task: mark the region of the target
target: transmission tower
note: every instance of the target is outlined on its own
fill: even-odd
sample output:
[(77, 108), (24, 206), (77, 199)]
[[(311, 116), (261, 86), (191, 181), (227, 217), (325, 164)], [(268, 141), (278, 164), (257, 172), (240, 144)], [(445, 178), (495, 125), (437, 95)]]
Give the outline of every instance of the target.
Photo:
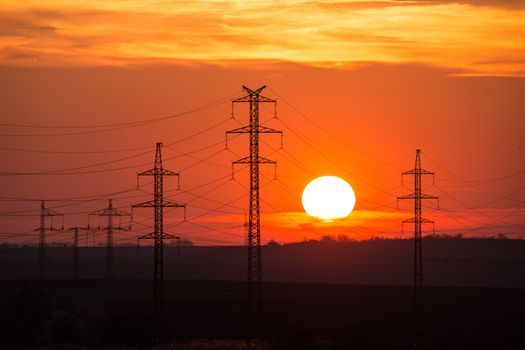
[(160, 341), (160, 337), (162, 336), (163, 318), (162, 314), (164, 305), (164, 282), (163, 259), (163, 243), (164, 239), (177, 239), (177, 237), (164, 232), (163, 217), (163, 210), (165, 207), (184, 208), (185, 211), (185, 205), (178, 203), (169, 201), (164, 199), (163, 184), (163, 180), (164, 176), (175, 176), (179, 177), (179, 174), (163, 168), (161, 151), (162, 143), (158, 142), (156, 145), (156, 151), (154, 168), (137, 174), (137, 188), (139, 185), (139, 178), (142, 176), (154, 176), (154, 200), (133, 205), (132, 208), (141, 208), (150, 207), (154, 208), (154, 232), (140, 237), (139, 239), (154, 239), (154, 269), (153, 310), (158, 324), (156, 341)]
[(226, 134), (249, 134), (250, 140), (250, 155), (232, 162), (232, 167), (236, 164), (249, 164), (250, 172), (250, 186), (249, 207), (247, 235), (248, 259), (247, 282), (247, 312), (248, 334), (248, 345), (250, 348), (254, 337), (259, 331), (261, 321), (262, 303), (262, 285), (261, 256), (259, 180), (259, 164), (276, 164), (276, 162), (259, 156), (259, 135), (263, 133), (278, 134), (282, 135), (282, 131), (262, 126), (259, 123), (259, 103), (271, 103), (276, 104), (275, 100), (262, 96), (261, 93), (266, 86), (262, 86), (256, 90), (252, 90), (243, 85), (243, 90), (248, 94), (232, 101), (232, 108), (237, 103), (249, 103), (249, 111), (250, 121), (249, 125), (235, 129), (226, 132)]
[(414, 312), (414, 322), (416, 329), (422, 328), (423, 300), (423, 274), (422, 251), (422, 224), (434, 224), (434, 221), (422, 217), (422, 200), (427, 200), (434, 199), (439, 201), (439, 197), (429, 195), (422, 193), (422, 179), (423, 175), (430, 175), (434, 176), (434, 173), (421, 168), (421, 162), (420, 158), (421, 150), (417, 148), (416, 153), (415, 168), (411, 170), (402, 173), (402, 178), (406, 175), (414, 175), (414, 193), (399, 197), (398, 200), (414, 200), (414, 217), (403, 221), (402, 224), (410, 223), (414, 225)]
[[(125, 228), (121, 228), (121, 219), (123, 216), (127, 216), (131, 217), (131, 214), (125, 212), (113, 207), (112, 199), (108, 199), (108, 207), (88, 214), (88, 217), (94, 216), (98, 216), (100, 221), (100, 217), (107, 217), (107, 223), (106, 227), (102, 227), (98, 226), (98, 230), (106, 230), (107, 235), (106, 250), (106, 279), (113, 279), (113, 230), (129, 231), (131, 227)], [(119, 217), (119, 225), (117, 226), (114, 225), (114, 217)], [(88, 230), (90, 227), (88, 223)]]
[(79, 230), (83, 230), (87, 231), (91, 230), (87, 227), (83, 227), (75, 226), (76, 227), (72, 227), (68, 230), (74, 232), (73, 241), (73, 250), (74, 248), (73, 255), (73, 279), (78, 279), (79, 263)]
[(177, 241), (177, 254), (180, 255), (181, 253), (181, 238), (180, 236), (176, 236), (175, 238)]
[(248, 246), (248, 222), (246, 213), (245, 212), (243, 226), (243, 231), (244, 245), (247, 246)]
[[(35, 231), (39, 231), (39, 251), (38, 255), (39, 265), (39, 275), (41, 279), (46, 278), (46, 231), (61, 231), (64, 229), (63, 224), (63, 214), (57, 212), (51, 209), (45, 207), (45, 201), (43, 200), (41, 201), (40, 216), (40, 227)], [(58, 216), (62, 217), (62, 229), (54, 229), (52, 221), (50, 227), (47, 229), (45, 225), (46, 217), (51, 217), (51, 221), (54, 216)]]

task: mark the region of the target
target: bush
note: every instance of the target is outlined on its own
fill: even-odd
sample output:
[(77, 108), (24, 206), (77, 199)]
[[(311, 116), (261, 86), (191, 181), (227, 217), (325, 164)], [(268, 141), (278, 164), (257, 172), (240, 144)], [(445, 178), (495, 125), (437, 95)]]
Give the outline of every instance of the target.
[(4, 335), (5, 340), (10, 343), (29, 344), (35, 344), (42, 340), (44, 325), (48, 319), (52, 309), (53, 303), (50, 297), (44, 291), (22, 286), (14, 295), (8, 297), (6, 308), (5, 323), (3, 327)]

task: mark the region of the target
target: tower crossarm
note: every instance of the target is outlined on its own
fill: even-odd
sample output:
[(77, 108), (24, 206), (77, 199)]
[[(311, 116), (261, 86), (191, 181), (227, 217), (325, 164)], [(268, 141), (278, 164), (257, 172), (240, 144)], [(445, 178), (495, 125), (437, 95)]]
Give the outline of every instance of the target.
[[(63, 232), (66, 231), (62, 228), (59, 228), (47, 227), (45, 229), (46, 231), (57, 232)], [(37, 232), (41, 231), (41, 228), (37, 228), (32, 231)]]
[(226, 134), (240, 134), (253, 132), (262, 133), (267, 133), (282, 134), (282, 130), (275, 129), (263, 126), (258, 126), (254, 128), (253, 127), (254, 131), (252, 131), (250, 126), (246, 126), (226, 131)]
[(435, 200), (437, 201), (437, 205), (438, 211), (440, 206), (439, 197), (422, 193), (418, 196), (414, 193), (411, 194), (398, 197), (397, 196), (397, 201), (402, 200), (413, 200), (417, 201), (426, 200)]
[(120, 210), (116, 208), (106, 208), (104, 209), (95, 211), (88, 214), (88, 215), (105, 216), (130, 216), (131, 214), (127, 212)]
[(421, 199), (424, 200), (435, 200), (439, 201), (439, 197), (437, 196), (430, 195), (422, 193), (421, 195)]
[(412, 169), (404, 172), (402, 172), (402, 175), (414, 175), (420, 173), (418, 174), (425, 175), (434, 175), (434, 172), (429, 171), (422, 169)]
[(138, 237), (137, 239), (141, 240), (144, 239), (154, 239), (155, 237), (155, 233), (153, 232), (151, 233), (149, 233)]
[(82, 230), (88, 232), (94, 231), (91, 228), (86, 226), (86, 227), (75, 226), (68, 229), (68, 231)]
[(47, 208), (43, 208), (41, 215), (49, 217), (56, 216), (63, 216), (65, 215), (54, 210)]
[[(405, 200), (416, 199), (417, 197), (415, 193), (413, 193), (411, 194), (398, 197), (396, 198), (399, 200)], [(421, 199), (422, 199), (431, 200), (429, 199), (439, 200), (439, 197), (421, 193), (420, 198)]]
[[(411, 223), (416, 223), (416, 219), (417, 218), (413, 217), (402, 221), (402, 223), (406, 224)], [(421, 218), (421, 223), (424, 224), (434, 224), (434, 221), (429, 219), (423, 218)]]
[(232, 179), (234, 179), (234, 175), (235, 171), (234, 169), (235, 165), (242, 164), (250, 164), (250, 166), (254, 166), (254, 165), (258, 166), (260, 164), (273, 164), (274, 166), (274, 178), (277, 178), (277, 171), (276, 169), (277, 165), (276, 161), (272, 160), (259, 156), (252, 160), (252, 158), (248, 156), (234, 161), (232, 161)]
[(137, 176), (154, 176), (158, 175), (165, 176), (180, 176), (180, 174), (167, 169), (162, 168), (160, 169), (151, 169), (138, 173), (137, 172)]
[(260, 95), (260, 94), (266, 87), (265, 85), (255, 90), (253, 90), (245, 86), (242, 86), (243, 90), (248, 94), (246, 95), (241, 97), (233, 100), (232, 103), (248, 103), (252, 102), (254, 98), (256, 98), (258, 102), (265, 102), (276, 103), (276, 100)]
[(400, 200), (408, 200), (415, 199), (416, 197), (414, 193), (410, 194), (397, 197), (398, 202)]
[[(111, 225), (111, 230), (118, 231), (131, 231), (130, 228), (114, 226), (112, 226)], [(110, 227), (108, 226), (101, 226), (99, 230), (97, 231), (107, 231)], [(95, 231), (94, 229), (93, 231)]]
[[(162, 235), (162, 239), (164, 240), (173, 239), (177, 240), (180, 239), (180, 236), (178, 236), (168, 233), (163, 233)], [(151, 233), (150, 233), (137, 237), (138, 240), (151, 239), (155, 239), (155, 233), (153, 232)]]
[(173, 234), (167, 233), (163, 233), (163, 239), (171, 239), (180, 240), (181, 237)]
[[(183, 204), (166, 200), (162, 200), (161, 204), (159, 205), (162, 207), (172, 207), (183, 208), (186, 206)], [(152, 201), (148, 201), (132, 205), (132, 208), (139, 208), (152, 207), (156, 207), (157, 205), (155, 201), (151, 200)]]
[(251, 157), (248, 156), (231, 162), (233, 163), (231, 164), (248, 164), (252, 163), (263, 164), (276, 164), (276, 161), (271, 160), (263, 157), (258, 157), (254, 160), (252, 161)]

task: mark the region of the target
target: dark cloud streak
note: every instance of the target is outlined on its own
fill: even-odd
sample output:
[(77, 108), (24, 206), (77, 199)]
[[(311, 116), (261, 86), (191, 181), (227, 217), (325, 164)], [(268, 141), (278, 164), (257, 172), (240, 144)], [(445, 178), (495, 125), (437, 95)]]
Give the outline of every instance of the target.
[(393, 0), (397, 3), (407, 5), (426, 5), (449, 4), (464, 4), (476, 6), (486, 6), (502, 8), (525, 9), (525, 1), (521, 0), (451, 0), (447, 1), (441, 0)]

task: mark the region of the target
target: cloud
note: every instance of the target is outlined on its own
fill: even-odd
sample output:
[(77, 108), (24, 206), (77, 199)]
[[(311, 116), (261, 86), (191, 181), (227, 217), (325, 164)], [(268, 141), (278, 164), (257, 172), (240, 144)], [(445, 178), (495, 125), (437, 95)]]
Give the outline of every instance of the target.
[(395, 2), (404, 4), (409, 3), (412, 5), (415, 4), (433, 5), (436, 4), (466, 4), (476, 6), (485, 6), (505, 8), (517, 8), (521, 9), (525, 8), (525, 3), (520, 0), (447, 0), (394, 0)]
[(15, 36), (30, 37), (39, 36), (56, 35), (56, 28), (45, 23), (45, 21), (41, 21), (33, 16), (21, 16), (4, 13), (0, 13), (0, 36)]
[(292, 1), (284, 5), (280, 2), (226, 2), (205, 1), (173, 3), (166, 1), (93, 2), (88, 5), (68, 1), (22, 2), (7, 1), (0, 14), (0, 65), (112, 65), (132, 64), (142, 61), (197, 61), (219, 63), (231, 61), (287, 61), (316, 66), (351, 68), (362, 62), (399, 63), (415, 63), (450, 68), (472, 74), (499, 75), (521, 75), (525, 67), (523, 63), (525, 40), (525, 11), (514, 1), (483, 1), (484, 7), (473, 1), (396, 1)]

